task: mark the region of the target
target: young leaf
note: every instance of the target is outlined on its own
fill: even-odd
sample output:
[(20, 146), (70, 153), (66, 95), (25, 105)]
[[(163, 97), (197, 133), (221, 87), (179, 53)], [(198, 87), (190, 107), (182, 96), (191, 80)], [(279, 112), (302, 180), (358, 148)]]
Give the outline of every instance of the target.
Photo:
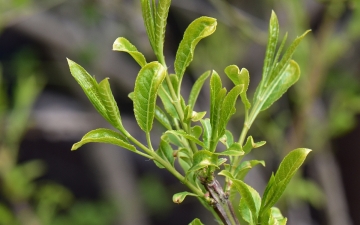
[[(161, 140), (160, 145), (158, 151), (155, 152), (163, 159), (169, 163), (173, 166), (174, 166), (174, 159), (173, 152), (174, 152), (172, 148), (168, 142), (162, 139)], [(165, 168), (161, 165), (160, 165), (161, 167), (159, 168)]]
[(142, 14), (146, 30), (147, 34), (149, 38), (150, 44), (155, 52), (156, 49), (155, 46), (156, 46), (155, 41), (156, 40), (155, 35), (155, 24), (154, 11), (150, 2), (150, 0), (141, 0), (141, 2)]
[[(246, 221), (253, 224), (257, 224), (258, 216), (261, 204), (261, 200), (260, 196), (257, 191), (242, 181), (236, 179), (232, 179), (233, 184), (240, 193), (241, 197), (240, 204), (240, 208), (248, 208), (248, 209), (251, 213), (251, 221)], [(244, 210), (245, 213), (248, 210)], [(239, 212), (242, 213), (242, 211)]]
[(218, 137), (222, 137), (225, 133), (226, 126), (230, 119), (233, 114), (235, 113), (236, 109), (235, 107), (236, 101), (239, 95), (243, 90), (243, 85), (238, 85), (234, 87), (233, 87), (222, 101), (222, 105), (221, 105), (219, 121), (218, 130)]
[(197, 197), (199, 196), (193, 193), (189, 192), (184, 191), (186, 192), (182, 192), (174, 194), (172, 200), (173, 198), (173, 202), (179, 204), (183, 202), (186, 196), (193, 196)]
[(167, 116), (162, 110), (160, 107), (156, 106), (155, 111), (155, 118), (168, 130), (172, 130), (172, 126), (170, 121)]
[(198, 125), (195, 125), (195, 126), (191, 128), (191, 135), (199, 139), (200, 135), (201, 137), (202, 131), (202, 127)]
[(283, 193), (286, 187), (295, 173), (303, 163), (311, 149), (300, 148), (295, 150), (294, 150), (287, 155), (283, 160), (280, 165), (274, 177), (270, 181), (267, 186), (264, 193), (262, 202), (261, 207), (261, 212), (262, 214), (273, 206), (279, 199)]
[(67, 59), (70, 69), (72, 75), (79, 84), (87, 96), (90, 101), (96, 109), (107, 121), (111, 121), (107, 115), (107, 111), (105, 107), (102, 102), (98, 89), (98, 84), (94, 77), (93, 77), (82, 67), (76, 63), (69, 59)]
[(210, 148), (210, 141), (212, 133), (212, 129), (211, 126), (210, 121), (207, 117), (206, 119), (201, 119), (200, 121), (203, 127), (204, 132), (203, 133), (203, 142), (205, 146), (205, 147), (208, 151)]
[(202, 112), (196, 112), (194, 111), (192, 112), (191, 121), (196, 122), (200, 120), (206, 115), (206, 111)]
[(189, 134), (182, 130), (178, 130), (174, 131), (175, 130), (168, 130), (170, 131), (166, 131), (165, 134), (171, 134), (176, 136), (180, 136), (191, 141), (192, 141), (197, 144), (204, 148), (205, 147), (203, 143), (197, 138), (196, 137)]
[(126, 38), (120, 37), (116, 39), (113, 45), (113, 50), (115, 51), (119, 51), (126, 52), (131, 55), (136, 62), (142, 67), (146, 65), (147, 63), (145, 58), (143, 54), (137, 50), (137, 48), (129, 42)]
[(122, 124), (120, 113), (116, 102), (111, 91), (109, 81), (108, 83), (108, 78), (105, 79), (99, 83), (98, 88), (99, 86), (99, 91), (101, 98), (102, 102), (105, 107), (106, 108), (108, 117), (110, 120), (109, 122), (116, 128), (124, 134), (127, 135), (128, 133), (125, 129)]
[(179, 45), (176, 55), (174, 66), (175, 72), (180, 82), (183, 76), (186, 69), (189, 65), (193, 58), (194, 51), (196, 46), (200, 40), (212, 34), (216, 29), (217, 24), (216, 19), (208, 17), (203, 16), (193, 21), (188, 27), (185, 32), (182, 40)]
[(264, 141), (257, 142), (255, 143), (252, 137), (253, 136), (249, 136), (247, 139), (247, 140), (244, 146), (243, 145), (243, 149), (246, 155), (247, 154), (254, 148), (257, 148), (262, 146), (266, 144), (266, 142)]
[(187, 173), (194, 172), (206, 167), (211, 166), (217, 167), (217, 164), (218, 156), (206, 150), (203, 150), (196, 152), (193, 157), (193, 164), (191, 168), (187, 171)]
[[(210, 111), (210, 119), (212, 130), (212, 134), (210, 142), (210, 151), (214, 152), (219, 139), (223, 134), (224, 132), (220, 136), (219, 134), (219, 130), (224, 131), (219, 125), (223, 125), (224, 124), (220, 124), (222, 118), (221, 117), (222, 104), (226, 95), (226, 88), (221, 88), (216, 97), (213, 105), (211, 105), (211, 109), (214, 111)], [(230, 114), (232, 113), (234, 112), (230, 112)]]
[(188, 103), (190, 105), (191, 109), (193, 109), (196, 102), (199, 94), (204, 83), (209, 76), (210, 75), (210, 71), (206, 71), (208, 72), (203, 73), (196, 81), (193, 86), (190, 93)]
[(156, 52), (158, 56), (159, 60), (164, 61), (163, 58), (163, 47), (164, 43), (167, 18), (171, 1), (172, 0), (159, 0), (156, 12), (155, 21), (155, 42)]
[(262, 106), (261, 111), (265, 110), (268, 108), (276, 101), (295, 83), (296, 83), (300, 76), (300, 69), (298, 65), (295, 61), (291, 60), (285, 71), (274, 80), (274, 84), (268, 87), (271, 88), (270, 91), (267, 91), (265, 96), (263, 105)]
[(235, 178), (240, 180), (244, 180), (245, 177), (250, 170), (256, 165), (260, 164), (264, 166), (265, 168), (265, 162), (261, 160), (262, 161), (256, 160), (251, 160), (249, 161), (245, 161), (240, 164), (236, 169), (234, 175), (235, 173)]
[(279, 62), (274, 62), (275, 66), (276, 65), (271, 74), (269, 74), (269, 77), (268, 82), (267, 82), (265, 87), (269, 85), (276, 79), (278, 75), (283, 73), (284, 69), (285, 71), (290, 61), (293, 54), (298, 46), (302, 40), (310, 30), (307, 30), (305, 33), (295, 39), (286, 51), (283, 56)]
[(78, 142), (73, 145), (71, 150), (76, 150), (83, 145), (91, 142), (106, 143), (113, 144), (135, 152), (137, 151), (135, 147), (128, 142), (124, 136), (119, 133), (116, 132), (108, 129), (103, 128), (99, 128), (91, 131), (84, 135), (82, 139)]
[(220, 111), (220, 107), (217, 107), (218, 103), (216, 100), (217, 97), (222, 87), (222, 84), (221, 79), (217, 72), (215, 71), (213, 71), (210, 80), (210, 121), (212, 125), (215, 123), (217, 111), (218, 112)]
[(137, 122), (141, 129), (145, 132), (151, 132), (155, 111), (157, 93), (160, 86), (166, 75), (166, 71), (164, 67), (160, 63), (156, 62), (152, 62), (145, 65), (140, 71), (135, 82), (134, 95), (134, 111)]
[(277, 17), (274, 11), (272, 11), (272, 12), (269, 24), (269, 29), (268, 33), (269, 33), (267, 48), (266, 50), (264, 64), (263, 69), (262, 82), (265, 82), (270, 74), (269, 74), (271, 67), (274, 62), (273, 62), (277, 44), (278, 40), (279, 30), (279, 25)]
[(196, 218), (197, 219), (195, 219), (188, 225), (204, 225), (203, 222), (202, 224), (200, 220)]
[(232, 133), (228, 130), (226, 130), (224, 135), (220, 138), (220, 141), (228, 148), (234, 143), (234, 139)]
[(240, 95), (243, 103), (246, 109), (249, 109), (251, 106), (251, 104), (248, 99), (246, 93), (247, 92), (250, 80), (248, 69), (242, 68), (240, 72), (239, 68), (235, 65), (231, 65), (225, 68), (225, 72), (235, 85), (240, 85), (242, 84), (244, 86), (244, 90), (242, 91)]
[(166, 82), (162, 82), (162, 88), (161, 86), (158, 93), (161, 100), (167, 113), (172, 117), (178, 119), (180, 119), (177, 112), (175, 107), (174, 106), (170, 96), (167, 94), (170, 93), (170, 90), (169, 90), (167, 85)]

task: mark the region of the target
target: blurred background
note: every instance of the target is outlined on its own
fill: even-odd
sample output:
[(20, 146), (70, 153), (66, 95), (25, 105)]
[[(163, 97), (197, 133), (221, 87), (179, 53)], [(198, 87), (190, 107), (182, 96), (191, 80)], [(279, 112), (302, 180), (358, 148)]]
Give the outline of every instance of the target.
[[(111, 51), (112, 45), (117, 37), (127, 37), (149, 61), (156, 60), (148, 41), (141, 17), (140, 1), (128, 0), (0, 0), (0, 225), (120, 225), (187, 224), (197, 216), (206, 224), (215, 224), (211, 214), (204, 209), (195, 198), (188, 198), (180, 205), (173, 204), (171, 198), (174, 193), (187, 190), (175, 178), (165, 171), (157, 168), (154, 163), (127, 151), (110, 145), (89, 144), (74, 152), (70, 151), (72, 144), (93, 128), (109, 127), (92, 106), (69, 72), (66, 56), (80, 64), (99, 81), (108, 76), (127, 130), (140, 140), (144, 139), (134, 120), (131, 100), (126, 96), (132, 91), (139, 66), (128, 54)], [(223, 78), (225, 85), (232, 87), (222, 71), (231, 63), (250, 70), (250, 94), (254, 91), (260, 79), (267, 38), (268, 20), (273, 9), (279, 17), (281, 37), (288, 31), (288, 42), (308, 29), (312, 29), (301, 44), (293, 58), (300, 64), (302, 72), (299, 82), (266, 112), (261, 113), (250, 132), (257, 141), (266, 140), (266, 146), (254, 151), (250, 157), (266, 161), (266, 167), (253, 169), (246, 180), (261, 193), (272, 172), (276, 170), (282, 158), (291, 150), (300, 146), (314, 149), (302, 169), (290, 184), (278, 206), (288, 218), (288, 225), (360, 225), (360, 178), (360, 148), (360, 1), (332, 0), (251, 0), (173, 0), (169, 15), (165, 46), (166, 61), (171, 72), (177, 47), (188, 24), (197, 17), (205, 15), (218, 18), (217, 32), (201, 41), (196, 49), (194, 60), (187, 72), (183, 94), (187, 95), (194, 80), (206, 70), (215, 69)], [(238, 135), (243, 122), (241, 104), (229, 129)], [(208, 110), (208, 88), (205, 84), (197, 110)], [(157, 125), (153, 132), (160, 134), (164, 131)]]

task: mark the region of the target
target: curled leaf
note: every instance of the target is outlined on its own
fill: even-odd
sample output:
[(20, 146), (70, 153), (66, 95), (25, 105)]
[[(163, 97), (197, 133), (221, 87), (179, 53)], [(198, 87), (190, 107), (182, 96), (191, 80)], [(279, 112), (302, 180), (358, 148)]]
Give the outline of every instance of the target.
[(196, 46), (200, 40), (212, 34), (216, 29), (217, 22), (215, 18), (207, 17), (203, 16), (195, 20), (189, 25), (184, 34), (184, 36), (178, 47), (174, 64), (175, 72), (179, 80), (181, 81), (185, 71), (188, 66), (193, 59), (194, 51)]
[(193, 196), (197, 197), (199, 196), (193, 193), (189, 192), (184, 191), (186, 192), (182, 192), (174, 194), (172, 200), (173, 198), (173, 202), (179, 204), (183, 202), (186, 196)]
[(73, 145), (71, 150), (76, 150), (83, 145), (89, 143), (93, 142), (100, 143), (107, 143), (119, 146), (125, 148), (134, 152), (136, 152), (136, 148), (126, 140), (126, 138), (122, 135), (121, 134), (111, 130), (103, 128), (99, 128), (91, 131), (84, 135), (82, 139), (78, 142)]
[(138, 49), (125, 38), (121, 37), (120, 37), (116, 39), (113, 45), (113, 50), (115, 51), (119, 51), (126, 52), (131, 55), (136, 62), (142, 67), (146, 65), (146, 60), (143, 54), (137, 50)]

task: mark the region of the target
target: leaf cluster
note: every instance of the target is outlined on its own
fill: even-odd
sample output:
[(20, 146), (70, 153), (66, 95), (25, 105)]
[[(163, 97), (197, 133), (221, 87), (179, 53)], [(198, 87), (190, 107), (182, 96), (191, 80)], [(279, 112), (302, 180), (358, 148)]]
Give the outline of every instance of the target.
[[(228, 202), (220, 189), (209, 189), (216, 179), (216, 173), (226, 177), (224, 188), (226, 194), (239, 193), (241, 197), (239, 204), (240, 213), (243, 219), (250, 224), (286, 224), (286, 220), (274, 205), (279, 199), (293, 175), (304, 161), (310, 150), (302, 148), (293, 151), (285, 157), (275, 175), (271, 177), (262, 198), (257, 191), (244, 182), (245, 177), (251, 168), (259, 164), (265, 166), (264, 161), (254, 160), (242, 161), (243, 157), (254, 149), (264, 145), (265, 141), (255, 142), (252, 136), (247, 136), (248, 131), (260, 111), (264, 111), (276, 101), (298, 80), (300, 73), (299, 65), (290, 58), (307, 32), (295, 39), (282, 56), (282, 51), (285, 45), (286, 34), (277, 51), (279, 25), (275, 12), (270, 16), (269, 37), (264, 63), (262, 79), (256, 90), (252, 103), (247, 96), (250, 79), (249, 71), (244, 68), (240, 69), (235, 65), (230, 65), (223, 70), (234, 85), (229, 91), (222, 84), (221, 76), (213, 70), (204, 73), (195, 81), (187, 100), (180, 94), (183, 77), (193, 58), (196, 45), (215, 31), (217, 23), (216, 19), (203, 16), (193, 21), (187, 28), (177, 50), (174, 65), (174, 73), (168, 72), (163, 51), (165, 37), (166, 21), (171, 1), (167, 0), (152, 1), (141, 0), (143, 19), (151, 46), (158, 60), (148, 63), (143, 54), (129, 41), (123, 37), (116, 39), (112, 50), (129, 53), (141, 67), (136, 79), (134, 91), (128, 95), (133, 102), (136, 121), (147, 137), (147, 144), (142, 144), (131, 135), (122, 124), (120, 113), (111, 91), (107, 78), (99, 83), (79, 65), (68, 59), (70, 71), (96, 109), (117, 131), (102, 128), (91, 131), (84, 136), (80, 142), (73, 144), (74, 151), (84, 144), (91, 142), (100, 142), (114, 144), (153, 160), (158, 167), (167, 169), (191, 190), (175, 194), (172, 199), (176, 203), (181, 203), (188, 195), (197, 197), (203, 202), (218, 209), (220, 218), (231, 217), (231, 207), (219, 204), (218, 199)], [(235, 140), (232, 134), (226, 127), (236, 111), (238, 99), (241, 99), (245, 113), (245, 122), (239, 139)], [(194, 108), (200, 92), (210, 77), (210, 107), (209, 118), (205, 117), (208, 112), (195, 112)], [(166, 129), (160, 138), (160, 145), (153, 149), (151, 133), (155, 119)], [(228, 224), (238, 224), (237, 219), (221, 219)], [(183, 170), (179, 172), (175, 167), (177, 162)], [(223, 144), (225, 150), (219, 151), (218, 144)], [(197, 218), (190, 224), (202, 224)], [(210, 191), (210, 198), (206, 195)]]

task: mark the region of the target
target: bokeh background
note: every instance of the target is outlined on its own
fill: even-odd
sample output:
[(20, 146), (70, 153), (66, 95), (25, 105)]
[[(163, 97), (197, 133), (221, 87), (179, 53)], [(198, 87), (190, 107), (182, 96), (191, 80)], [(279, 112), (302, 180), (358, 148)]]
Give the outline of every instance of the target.
[[(108, 76), (126, 127), (136, 138), (144, 139), (134, 120), (131, 101), (127, 96), (132, 90), (139, 67), (127, 54), (112, 51), (112, 44), (117, 37), (126, 37), (145, 55), (148, 61), (156, 60), (148, 42), (141, 16), (140, 1), (134, 0), (0, 0), (0, 225), (136, 225), (187, 224), (197, 216), (206, 224), (215, 224), (210, 214), (193, 198), (188, 198), (180, 205), (173, 204), (171, 198), (174, 193), (187, 190), (166, 171), (157, 168), (154, 163), (122, 149), (109, 145), (89, 144), (74, 152), (70, 151), (72, 145), (91, 129), (109, 126), (96, 112), (70, 74), (66, 61), (66, 56), (80, 64), (99, 80)], [(360, 148), (360, 1), (329, 0), (173, 0), (169, 15), (165, 46), (166, 64), (171, 65), (184, 30), (193, 19), (204, 15), (218, 18), (217, 32), (201, 41), (196, 49), (194, 60), (187, 72), (182, 94), (187, 95), (194, 80), (206, 70), (214, 69), (223, 76), (225, 85), (232, 86), (223, 73), (225, 67), (233, 63), (250, 71), (250, 94), (260, 80), (267, 37), (268, 20), (273, 9), (278, 15), (282, 36), (288, 30), (290, 41), (308, 29), (312, 29), (293, 57), (300, 65), (302, 72), (300, 81), (267, 112), (261, 113), (250, 132), (258, 141), (267, 140), (266, 146), (254, 151), (250, 157), (266, 160), (266, 167), (253, 169), (246, 180), (261, 193), (272, 171), (276, 170), (283, 156), (294, 148), (305, 147), (313, 149), (303, 168), (292, 181), (278, 206), (288, 218), (290, 225), (360, 225)], [(238, 135), (242, 126), (242, 109), (238, 111), (229, 129)], [(206, 84), (197, 109), (208, 110), (208, 89)], [(154, 133), (162, 134), (161, 127), (156, 125)]]

